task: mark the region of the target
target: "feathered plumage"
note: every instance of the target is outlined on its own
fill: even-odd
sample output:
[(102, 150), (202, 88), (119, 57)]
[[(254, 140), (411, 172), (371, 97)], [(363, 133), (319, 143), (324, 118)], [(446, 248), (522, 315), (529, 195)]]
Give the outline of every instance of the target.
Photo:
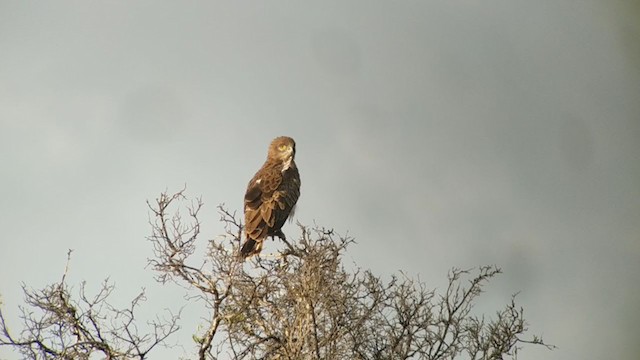
[(300, 179), (298, 170), (294, 160), (296, 148), (294, 139), (283, 136), (274, 139), (269, 146), (267, 159), (248, 184), (244, 199), (245, 229), (246, 239), (241, 249), (241, 254), (243, 258), (257, 254), (261, 251), (264, 239), (270, 236), (276, 236), (285, 239), (281, 229), (285, 222), (292, 214), (297, 201), (300, 195)]

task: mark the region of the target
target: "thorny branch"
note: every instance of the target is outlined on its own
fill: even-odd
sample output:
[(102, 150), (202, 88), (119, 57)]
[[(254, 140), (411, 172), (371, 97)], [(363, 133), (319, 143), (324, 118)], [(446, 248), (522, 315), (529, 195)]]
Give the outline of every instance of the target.
[[(183, 190), (173, 194), (162, 193), (153, 203), (149, 202), (151, 234), (148, 238), (153, 248), (153, 257), (148, 260), (161, 284), (173, 283), (192, 290), (193, 296), (204, 303), (207, 313), (203, 313), (203, 322), (193, 336), (198, 360), (230, 358), (239, 359), (452, 359), (460, 357), (476, 360), (515, 358), (522, 346), (529, 344), (547, 346), (540, 337), (524, 338), (527, 329), (523, 309), (516, 305), (514, 298), (492, 318), (474, 315), (473, 306), (485, 284), (502, 272), (497, 266), (487, 266), (474, 270), (453, 269), (449, 274), (447, 288), (441, 293), (428, 289), (425, 284), (402, 273), (384, 281), (369, 271), (345, 269), (342, 257), (355, 240), (316, 225), (311, 228), (298, 224), (300, 235), (297, 241), (286, 240), (279, 255), (263, 254), (244, 262), (238, 255), (243, 228), (235, 213), (219, 206), (218, 211), (225, 230), (223, 235), (207, 242), (207, 253), (203, 260), (193, 260), (201, 228), (198, 216), (203, 206), (202, 199), (188, 200)], [(0, 311), (0, 345), (16, 346), (27, 358), (59, 359), (88, 359), (91, 353), (101, 353), (108, 359), (145, 358), (150, 351), (177, 330), (177, 316), (151, 323), (154, 332), (138, 336), (134, 312), (144, 298), (144, 292), (134, 299), (128, 309), (116, 310), (106, 302), (114, 288), (107, 281), (94, 297), (87, 297), (82, 286), (79, 300), (73, 300), (65, 283), (66, 269), (61, 282), (39, 292), (25, 289), (27, 306), (43, 311), (45, 315), (39, 318), (24, 307), (23, 314), (25, 329), (19, 338), (11, 334)]]
[(108, 301), (114, 290), (113, 284), (105, 281), (95, 295), (89, 296), (83, 282), (76, 298), (66, 282), (72, 250), (69, 250), (65, 270), (60, 282), (47, 286), (44, 290), (34, 290), (23, 286), (26, 306), (21, 307), (23, 328), (19, 336), (11, 332), (4, 315), (0, 308), (0, 346), (10, 346), (19, 351), (25, 358), (60, 359), (88, 359), (95, 354), (101, 354), (107, 359), (146, 359), (149, 352), (157, 346), (163, 344), (167, 338), (178, 330), (177, 322), (180, 316), (169, 313), (168, 319), (158, 318), (147, 323), (150, 329), (148, 333), (140, 334), (138, 328), (139, 319), (135, 316), (138, 306), (146, 298), (143, 291), (133, 300), (129, 308), (118, 309), (110, 305)]
[[(164, 284), (170, 280), (184, 287), (197, 289), (199, 293), (196, 297), (204, 302), (211, 312), (202, 335), (193, 335), (198, 345), (198, 359), (215, 358), (212, 353), (213, 341), (224, 319), (223, 303), (230, 293), (237, 273), (240, 269), (241, 263), (239, 258), (230, 254), (223, 242), (210, 241), (208, 255), (201, 265), (195, 266), (188, 262), (195, 249), (195, 242), (200, 233), (200, 223), (198, 215), (204, 204), (200, 198), (189, 202), (183, 194), (184, 189), (172, 195), (162, 193), (153, 204), (148, 205), (154, 217), (150, 222), (152, 232), (148, 239), (153, 244), (154, 256), (148, 262), (158, 274), (157, 280)], [(242, 226), (235, 220), (234, 215), (220, 207), (221, 221), (225, 223), (226, 235), (230, 237), (231, 247), (236, 249), (240, 240)], [(187, 202), (188, 221), (183, 220), (180, 206), (182, 202)]]

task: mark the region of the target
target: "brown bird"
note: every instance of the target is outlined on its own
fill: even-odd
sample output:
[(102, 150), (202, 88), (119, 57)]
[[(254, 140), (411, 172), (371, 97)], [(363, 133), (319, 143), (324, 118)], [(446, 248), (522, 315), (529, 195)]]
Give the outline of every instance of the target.
[(274, 139), (269, 146), (267, 158), (264, 164), (256, 173), (249, 183), (244, 198), (245, 227), (246, 239), (240, 251), (241, 256), (245, 258), (257, 254), (261, 251), (264, 238), (277, 236), (283, 240), (287, 240), (281, 229), (285, 222), (293, 213), (294, 208), (300, 195), (300, 179), (298, 170), (294, 160), (296, 148), (294, 139), (283, 136)]

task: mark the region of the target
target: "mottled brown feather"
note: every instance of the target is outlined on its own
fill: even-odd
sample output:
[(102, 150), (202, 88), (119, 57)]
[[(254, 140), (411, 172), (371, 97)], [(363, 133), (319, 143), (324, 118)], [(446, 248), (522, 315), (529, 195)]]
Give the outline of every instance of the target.
[(245, 194), (244, 203), (246, 240), (241, 249), (241, 255), (245, 257), (260, 253), (264, 239), (270, 236), (282, 236), (281, 229), (295, 206), (300, 195), (300, 179), (298, 170), (294, 160), (295, 154), (295, 141), (288, 137), (278, 137), (270, 143), (267, 159), (263, 165), (256, 173), (249, 183)]

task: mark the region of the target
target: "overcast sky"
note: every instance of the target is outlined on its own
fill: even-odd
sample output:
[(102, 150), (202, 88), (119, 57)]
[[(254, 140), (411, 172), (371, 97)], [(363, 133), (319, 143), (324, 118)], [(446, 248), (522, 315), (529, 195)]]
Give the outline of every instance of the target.
[[(0, 1), (0, 292), (6, 314), (17, 332), (22, 282), (36, 288), (58, 281), (64, 269), (67, 249), (74, 249), (68, 281), (77, 288), (85, 279), (92, 291), (107, 276), (116, 284), (115, 304), (125, 304), (144, 287), (149, 292), (144, 316), (183, 305), (183, 288), (156, 285), (145, 261), (151, 254), (146, 200), (187, 185), (189, 196), (203, 196), (204, 242), (222, 232), (215, 206), (224, 202), (230, 210), (241, 210), (245, 185), (264, 160), (269, 141), (277, 135), (294, 136), (303, 189), (295, 219), (307, 225), (318, 224), (357, 238), (345, 259), (384, 276), (402, 270), (425, 281), (428, 287), (442, 287), (449, 268), (497, 264), (505, 272), (488, 286), (478, 308), (492, 315), (517, 292), (532, 334), (540, 334), (559, 349), (526, 348), (520, 359), (639, 359), (640, 286), (640, 7), (637, 1), (446, 1), (258, 2), (61, 2)], [(170, 359), (193, 352), (191, 337), (204, 310), (199, 303), (188, 304), (179, 335), (173, 339), (186, 347), (156, 353), (153, 359)], [(18, 355), (0, 347), (0, 358), (16, 359)], [(292, 239), (298, 232), (290, 223), (283, 229)]]

